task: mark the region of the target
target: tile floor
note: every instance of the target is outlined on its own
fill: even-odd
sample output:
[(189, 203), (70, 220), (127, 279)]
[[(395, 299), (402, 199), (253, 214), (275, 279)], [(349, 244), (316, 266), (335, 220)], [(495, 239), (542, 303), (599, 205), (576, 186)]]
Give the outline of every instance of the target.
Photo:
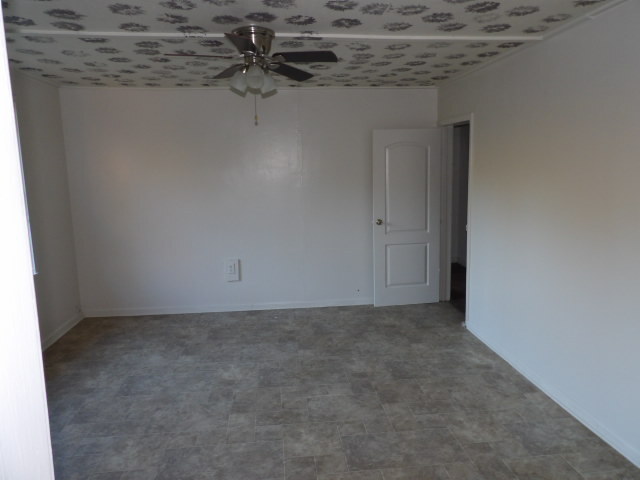
[(448, 304), (383, 308), (353, 307), (84, 320), (47, 351), (45, 360), (57, 480), (443, 480), (495, 480), (510, 479), (605, 480), (640, 479), (639, 471), (613, 451), (461, 327), (462, 315)]

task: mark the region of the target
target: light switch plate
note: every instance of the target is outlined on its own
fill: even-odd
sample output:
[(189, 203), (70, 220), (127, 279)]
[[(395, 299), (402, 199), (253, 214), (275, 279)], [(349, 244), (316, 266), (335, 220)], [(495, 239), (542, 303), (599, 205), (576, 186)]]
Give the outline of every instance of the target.
[(240, 281), (240, 260), (236, 258), (227, 258), (224, 263), (224, 273), (226, 281), (229, 282)]

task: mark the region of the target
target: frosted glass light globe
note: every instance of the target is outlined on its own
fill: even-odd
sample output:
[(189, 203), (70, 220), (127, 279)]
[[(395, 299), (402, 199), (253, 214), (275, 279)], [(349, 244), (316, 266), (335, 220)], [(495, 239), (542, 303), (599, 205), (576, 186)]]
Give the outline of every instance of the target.
[(265, 73), (264, 78), (263, 84), (261, 88), (261, 93), (264, 95), (275, 91), (276, 90), (276, 86), (275, 82), (273, 78), (269, 73)]
[(253, 65), (248, 68), (246, 75), (246, 81), (249, 88), (258, 90), (263, 86), (265, 76), (263, 70), (258, 65)]
[(233, 89), (243, 93), (247, 90), (247, 82), (245, 73), (241, 71), (237, 71), (232, 77), (230, 81), (230, 87)]

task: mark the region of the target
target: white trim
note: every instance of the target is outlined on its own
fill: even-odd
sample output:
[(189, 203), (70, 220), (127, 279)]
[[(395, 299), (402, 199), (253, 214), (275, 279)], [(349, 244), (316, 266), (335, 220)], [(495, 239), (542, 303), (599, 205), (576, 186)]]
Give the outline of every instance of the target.
[(447, 126), (453, 126), (457, 124), (466, 123), (471, 123), (474, 113), (469, 113), (467, 114), (461, 115), (454, 117), (447, 118), (443, 120), (438, 121), (438, 125), (442, 127)]
[[(289, 91), (326, 90), (346, 90), (350, 91), (359, 90), (373, 90), (377, 91), (386, 90), (438, 90), (437, 86), (431, 85), (404, 87), (391, 86), (387, 85), (378, 87), (365, 86), (347, 87), (340, 85), (323, 87), (313, 86), (297, 86), (299, 87), (278, 86), (278, 91)], [(146, 90), (155, 92), (163, 90), (230, 90), (228, 86), (190, 87), (161, 87), (129, 86), (125, 87), (119, 86), (102, 86), (80, 85), (60, 85), (58, 89), (98, 89), (102, 90), (109, 89), (121, 89), (126, 88), (127, 91), (134, 90)], [(23, 74), (29, 76), (29, 72), (20, 72)]]
[(471, 263), (471, 252), (470, 248), (471, 244), (472, 228), (472, 214), (473, 206), (472, 189), (475, 167), (475, 114), (469, 113), (469, 139), (468, 144), (469, 152), (468, 161), (469, 165), (468, 178), (467, 218), (467, 239), (466, 280), (465, 293), (466, 297), (465, 312), (465, 325), (468, 324), (470, 316), (470, 299), (472, 294), (470, 281)]
[(629, 0), (617, 0), (597, 8), (586, 15), (586, 16), (590, 21), (598, 17), (607, 11), (611, 9), (619, 6)]
[(56, 328), (44, 338), (43, 338), (41, 342), (43, 351), (50, 347), (52, 345), (81, 321), (84, 317), (80, 311), (76, 314), (68, 319)]
[[(311, 38), (318, 37), (333, 39), (358, 40), (385, 40), (424, 41), (493, 41), (497, 42), (512, 41), (521, 41), (532, 42), (541, 41), (545, 38), (542, 36), (516, 35), (506, 35), (498, 36), (490, 34), (482, 35), (389, 35), (367, 34), (320, 34), (308, 36)], [(304, 36), (296, 33), (277, 33), (275, 37), (288, 38), (298, 38)]]
[(263, 310), (330, 307), (339, 306), (349, 306), (372, 305), (373, 299), (369, 297), (358, 297), (360, 298), (326, 300), (318, 301), (276, 302), (268, 303), (219, 305), (190, 306), (172, 307), (142, 307), (120, 308), (83, 308), (85, 317), (110, 317), (129, 316), (175, 314), (203, 313)]
[(451, 220), (452, 204), (452, 168), (453, 158), (452, 154), (453, 146), (453, 126), (447, 125), (442, 127), (442, 163), (441, 186), (441, 220), (440, 224), (441, 230), (440, 281), (440, 302), (450, 302), (451, 292), (451, 244), (452, 224)]
[[(491, 34), (481, 35), (393, 35), (367, 34), (352, 34), (320, 33), (309, 35), (287, 32), (275, 32), (276, 38), (299, 38), (303, 37), (311, 39), (317, 38), (330, 39), (358, 40), (409, 41), (493, 41), (497, 42), (514, 41), (534, 42), (543, 40), (545, 36), (517, 35), (495, 35)], [(115, 31), (80, 31), (33, 29), (19, 29), (9, 32), (23, 35), (68, 36), (84, 37), (89, 36), (112, 37), (192, 38), (225, 38), (225, 33), (198, 33), (188, 34), (176, 32), (137, 32)]]
[(527, 368), (515, 361), (510, 360), (518, 356), (513, 356), (508, 352), (496, 348), (489, 342), (471, 325), (467, 324), (468, 330), (489, 348), (507, 362), (517, 371), (526, 378), (590, 430), (634, 464), (640, 468), (640, 450), (636, 447), (628, 443), (606, 427), (590, 414), (580, 407), (572, 400), (549, 385)]

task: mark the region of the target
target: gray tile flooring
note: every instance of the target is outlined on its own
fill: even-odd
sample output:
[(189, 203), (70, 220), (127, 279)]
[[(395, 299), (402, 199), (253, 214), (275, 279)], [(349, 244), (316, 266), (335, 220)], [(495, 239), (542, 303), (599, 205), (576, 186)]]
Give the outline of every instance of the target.
[(57, 480), (461, 480), (607, 480), (640, 479), (639, 472), (461, 327), (462, 315), (446, 303), (385, 308), (355, 307), (123, 318), (85, 319), (46, 352), (45, 362)]

